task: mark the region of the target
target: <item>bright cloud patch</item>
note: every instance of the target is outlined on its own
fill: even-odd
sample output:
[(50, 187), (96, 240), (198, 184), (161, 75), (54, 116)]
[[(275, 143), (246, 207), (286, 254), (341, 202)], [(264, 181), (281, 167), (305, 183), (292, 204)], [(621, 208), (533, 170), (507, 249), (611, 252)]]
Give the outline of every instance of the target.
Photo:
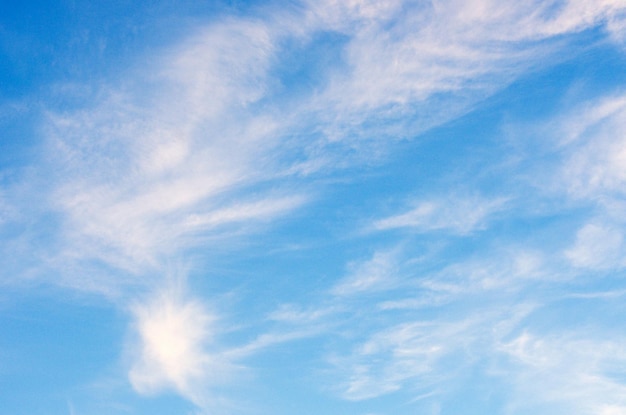
[(227, 376), (228, 362), (210, 349), (213, 343), (215, 317), (197, 300), (181, 298), (176, 294), (163, 292), (156, 295), (146, 303), (136, 305), (133, 309), (137, 341), (132, 347), (133, 363), (129, 373), (130, 380), (134, 388), (141, 393), (153, 394), (171, 388), (201, 406), (209, 393), (209, 385), (222, 380)]

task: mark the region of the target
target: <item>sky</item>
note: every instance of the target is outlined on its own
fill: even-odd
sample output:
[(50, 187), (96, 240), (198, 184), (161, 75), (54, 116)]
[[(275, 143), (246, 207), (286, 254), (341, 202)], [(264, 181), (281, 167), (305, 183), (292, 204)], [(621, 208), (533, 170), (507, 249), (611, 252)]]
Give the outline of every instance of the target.
[(626, 119), (626, 0), (272, 0), (35, 1), (0, 3), (0, 415), (320, 415), (543, 415), (626, 415)]

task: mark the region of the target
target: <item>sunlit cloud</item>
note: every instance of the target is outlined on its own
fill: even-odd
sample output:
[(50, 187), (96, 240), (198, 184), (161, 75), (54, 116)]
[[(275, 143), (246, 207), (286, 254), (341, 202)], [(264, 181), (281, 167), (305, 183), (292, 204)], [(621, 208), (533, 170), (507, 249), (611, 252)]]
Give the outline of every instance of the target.
[(134, 389), (139, 393), (152, 395), (167, 390), (172, 390), (187, 398), (201, 407), (210, 407), (213, 403), (211, 397), (211, 386), (222, 383), (232, 376), (235, 370), (233, 364), (217, 350), (215, 342), (217, 317), (200, 301), (180, 292), (180, 286), (167, 290), (158, 291), (144, 302), (134, 304), (132, 308), (135, 332), (128, 352), (133, 360), (129, 372), (129, 379)]

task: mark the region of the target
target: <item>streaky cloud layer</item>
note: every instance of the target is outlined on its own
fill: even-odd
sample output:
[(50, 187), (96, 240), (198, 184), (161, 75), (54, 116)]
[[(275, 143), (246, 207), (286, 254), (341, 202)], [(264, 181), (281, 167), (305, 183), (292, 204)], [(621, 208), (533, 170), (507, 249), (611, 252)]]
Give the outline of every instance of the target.
[[(7, 261), (0, 285), (22, 292), (47, 292), (99, 302), (125, 314), (129, 337), (103, 381), (124, 411), (142, 413), (385, 413), (620, 414), (626, 411), (622, 325), (625, 262), (626, 98), (624, 91), (626, 4), (622, 0), (440, 1), (322, 0), (244, 6), (186, 20), (191, 26), (157, 49), (148, 49), (127, 69), (116, 68), (90, 85), (50, 85), (55, 92), (35, 100), (40, 109), (38, 146), (28, 167), (0, 170), (0, 251)], [(103, 413), (90, 402), (75, 384), (62, 390), (71, 412)], [(0, 341), (0, 363), (3, 349), (21, 346)], [(147, 401), (167, 404), (146, 410)], [(169, 271), (182, 262), (186, 271)]]

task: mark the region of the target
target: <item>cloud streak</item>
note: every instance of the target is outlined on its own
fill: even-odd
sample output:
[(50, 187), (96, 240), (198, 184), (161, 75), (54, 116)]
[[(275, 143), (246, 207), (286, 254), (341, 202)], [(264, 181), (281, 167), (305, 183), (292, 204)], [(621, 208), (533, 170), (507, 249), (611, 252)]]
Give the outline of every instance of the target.
[(395, 215), (375, 221), (373, 226), (376, 230), (413, 229), (418, 232), (448, 231), (464, 235), (483, 228), (488, 217), (502, 209), (506, 199), (486, 200), (477, 197), (461, 198), (456, 196), (439, 200), (426, 201), (417, 203), (415, 207), (406, 212)]

